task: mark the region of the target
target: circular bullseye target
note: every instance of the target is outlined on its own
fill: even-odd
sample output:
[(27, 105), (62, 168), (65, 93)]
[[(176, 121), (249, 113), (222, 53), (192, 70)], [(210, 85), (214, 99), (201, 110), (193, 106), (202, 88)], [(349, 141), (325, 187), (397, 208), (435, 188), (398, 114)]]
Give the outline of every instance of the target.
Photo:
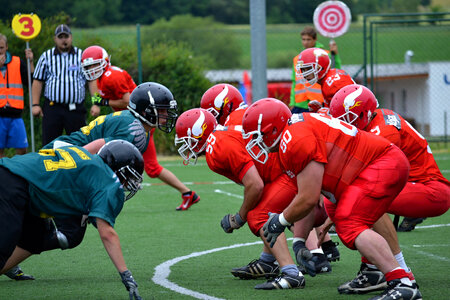
[(313, 19), (314, 25), (321, 35), (332, 38), (340, 36), (347, 31), (351, 21), (351, 15), (350, 10), (344, 2), (338, 1), (326, 1), (322, 3), (315, 9)]

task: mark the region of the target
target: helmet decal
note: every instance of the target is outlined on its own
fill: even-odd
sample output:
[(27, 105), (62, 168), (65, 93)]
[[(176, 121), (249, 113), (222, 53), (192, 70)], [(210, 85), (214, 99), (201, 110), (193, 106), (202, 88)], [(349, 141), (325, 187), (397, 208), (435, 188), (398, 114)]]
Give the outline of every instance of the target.
[(215, 97), (214, 101), (214, 105), (217, 110), (219, 110), (223, 107), (221, 106), (224, 105), (228, 103), (229, 101), (228, 97), (226, 97), (228, 94), (228, 86), (225, 85), (223, 90)]
[(356, 101), (357, 98), (361, 95), (363, 91), (362, 87), (359, 87), (357, 90), (351, 93), (347, 96), (345, 98), (343, 104), (345, 110), (348, 111), (355, 107), (359, 106), (361, 105), (361, 101)]
[(205, 122), (205, 116), (203, 112), (204, 111), (200, 111), (200, 116), (197, 121), (193, 124), (192, 131), (192, 135), (193, 137), (198, 139), (202, 137), (207, 127), (207, 124), (203, 122)]
[(149, 98), (151, 106), (152, 105), (156, 104), (155, 103), (155, 101), (152, 95), (150, 90), (148, 90), (148, 93), (147, 91)]
[(314, 51), (314, 55), (317, 57), (324, 56), (328, 56), (328, 53), (323, 49), (319, 48), (315, 48)]

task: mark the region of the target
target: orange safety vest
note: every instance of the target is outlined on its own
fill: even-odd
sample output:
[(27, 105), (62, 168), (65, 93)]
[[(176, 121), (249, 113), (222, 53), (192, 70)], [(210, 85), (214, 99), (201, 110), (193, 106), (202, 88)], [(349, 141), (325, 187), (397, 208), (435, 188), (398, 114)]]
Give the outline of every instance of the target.
[[(324, 102), (324, 98), (322, 94), (321, 86), (318, 82), (311, 86), (309, 83), (303, 84), (300, 81), (300, 77), (296, 72), (295, 79), (295, 102), (300, 103), (304, 102), (306, 103), (300, 106), (307, 109), (308, 100), (316, 100), (322, 103)], [(293, 58), (294, 69), (297, 64), (299, 54)]]
[(22, 80), (20, 70), (20, 58), (16, 56), (13, 56), (11, 62), (7, 64), (7, 70), (5, 76), (0, 71), (0, 108), (7, 106), (18, 109), (24, 109), (24, 96)]

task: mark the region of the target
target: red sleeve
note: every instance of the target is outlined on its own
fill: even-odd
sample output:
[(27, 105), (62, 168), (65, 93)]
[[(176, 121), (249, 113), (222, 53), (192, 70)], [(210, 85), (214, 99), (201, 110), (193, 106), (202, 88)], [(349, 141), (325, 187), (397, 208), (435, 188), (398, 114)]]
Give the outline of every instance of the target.
[(209, 168), (214, 172), (224, 176), (237, 183), (242, 185), (242, 179), (250, 167), (254, 165), (252, 158), (250, 157), (243, 144), (242, 138), (236, 136), (232, 136), (236, 133), (240, 135), (240, 132), (217, 131), (212, 133), (213, 137), (208, 139), (209, 141), (206, 150), (206, 158)]
[(331, 69), (321, 83), (322, 85), (322, 93), (326, 102), (330, 102), (332, 98), (342, 87), (353, 84), (355, 83), (351, 77), (351, 76), (347, 74), (344, 70), (336, 69)]

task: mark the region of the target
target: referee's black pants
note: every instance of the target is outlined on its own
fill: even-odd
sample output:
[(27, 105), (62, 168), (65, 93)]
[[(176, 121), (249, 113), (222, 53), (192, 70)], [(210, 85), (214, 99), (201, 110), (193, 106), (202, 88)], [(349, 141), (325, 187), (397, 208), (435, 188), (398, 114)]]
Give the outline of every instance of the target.
[(73, 132), (78, 131), (82, 127), (86, 125), (86, 110), (83, 103), (75, 105), (75, 109), (71, 110), (69, 104), (61, 104), (45, 99), (43, 108), (42, 133), (42, 145), (45, 146), (56, 138), (62, 135), (64, 129), (66, 135), (70, 135)]

